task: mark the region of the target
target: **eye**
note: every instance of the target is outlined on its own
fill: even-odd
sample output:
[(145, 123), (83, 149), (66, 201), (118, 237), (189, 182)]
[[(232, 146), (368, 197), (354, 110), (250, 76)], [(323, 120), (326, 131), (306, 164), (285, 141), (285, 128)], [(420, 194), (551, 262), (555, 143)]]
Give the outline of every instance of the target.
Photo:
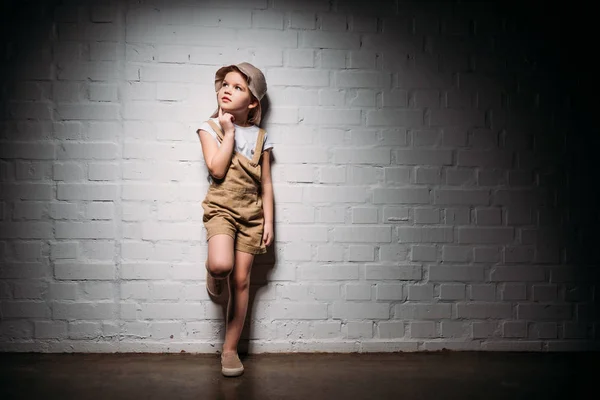
[(243, 89), (239, 86), (236, 86), (236, 89), (241, 91)]

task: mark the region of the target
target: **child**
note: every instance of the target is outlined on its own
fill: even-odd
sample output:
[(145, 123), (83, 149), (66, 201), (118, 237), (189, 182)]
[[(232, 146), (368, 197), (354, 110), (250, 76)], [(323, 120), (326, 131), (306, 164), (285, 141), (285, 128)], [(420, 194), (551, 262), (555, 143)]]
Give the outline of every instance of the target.
[(211, 296), (216, 297), (227, 287), (229, 292), (226, 321), (226, 333), (221, 356), (222, 372), (224, 376), (237, 376), (242, 374), (244, 369), (237, 353), (237, 347), (248, 308), (250, 272), (255, 255), (264, 253), (273, 240), (273, 192), (271, 180), (271, 153), (272, 145), (267, 138), (266, 132), (258, 127), (261, 120), (261, 101), (267, 90), (266, 80), (261, 70), (246, 62), (220, 68), (216, 73), (215, 80), (218, 108), (208, 121), (204, 122), (197, 131), (201, 144), (211, 183), (205, 199), (202, 204), (208, 244), (207, 271), (207, 290)]

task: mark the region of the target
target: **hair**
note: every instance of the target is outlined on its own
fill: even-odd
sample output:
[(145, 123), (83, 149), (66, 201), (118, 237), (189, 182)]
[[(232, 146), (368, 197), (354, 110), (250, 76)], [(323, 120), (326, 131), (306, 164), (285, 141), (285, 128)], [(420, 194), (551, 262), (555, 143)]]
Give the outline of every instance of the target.
[[(257, 106), (249, 110), (248, 118), (248, 122), (254, 125), (259, 126), (261, 121), (262, 113), (261, 102), (256, 98), (252, 92), (248, 89), (252, 102), (256, 102)], [(245, 80), (247, 85), (250, 85), (250, 78), (243, 73), (242, 73), (240, 69), (233, 65), (224, 71), (225, 75), (230, 72), (238, 72)], [(218, 117), (219, 108), (217, 108), (210, 118), (214, 118)]]

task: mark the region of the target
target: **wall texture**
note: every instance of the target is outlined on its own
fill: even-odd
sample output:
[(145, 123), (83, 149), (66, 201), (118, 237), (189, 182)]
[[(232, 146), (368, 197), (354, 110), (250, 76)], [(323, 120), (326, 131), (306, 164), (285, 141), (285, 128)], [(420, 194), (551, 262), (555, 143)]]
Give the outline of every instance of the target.
[(276, 241), (269, 253), (256, 259), (252, 277), (251, 306), (241, 348), (254, 352), (477, 350), (557, 351), (597, 349), (600, 327), (596, 303), (598, 274), (595, 227), (599, 221), (591, 186), (597, 179), (593, 150), (599, 141), (588, 121), (591, 99), (587, 65), (570, 45), (585, 40), (586, 21), (544, 6), (545, 14), (488, 3), (455, 2), (250, 0), (142, 1), (3, 2), (0, 170), (0, 351), (83, 352), (216, 352), (223, 338), (223, 309), (209, 301), (204, 284), (206, 247), (200, 203), (207, 189), (206, 170), (195, 129), (216, 107), (212, 82), (218, 66), (247, 60), (264, 70), (269, 86), (265, 126), (275, 143)]

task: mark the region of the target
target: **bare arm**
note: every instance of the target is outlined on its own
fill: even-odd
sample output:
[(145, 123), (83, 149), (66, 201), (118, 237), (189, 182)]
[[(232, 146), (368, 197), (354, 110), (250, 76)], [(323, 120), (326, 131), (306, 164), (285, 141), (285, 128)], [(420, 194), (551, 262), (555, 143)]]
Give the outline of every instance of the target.
[(271, 149), (267, 149), (264, 153), (262, 157), (261, 169), (262, 173), (261, 178), (262, 197), (264, 218), (264, 226), (263, 241), (267, 246), (271, 244), (273, 237), (274, 229), (273, 231), (274, 205), (274, 196), (271, 175)]
[(207, 132), (203, 130), (198, 131), (202, 148), (203, 154), (209, 172), (215, 179), (222, 179), (225, 175), (230, 165), (234, 147), (234, 139), (235, 131), (230, 118), (234, 118), (228, 113), (223, 114), (219, 109), (219, 121), (224, 131), (224, 138), (219, 147), (212, 136)]

